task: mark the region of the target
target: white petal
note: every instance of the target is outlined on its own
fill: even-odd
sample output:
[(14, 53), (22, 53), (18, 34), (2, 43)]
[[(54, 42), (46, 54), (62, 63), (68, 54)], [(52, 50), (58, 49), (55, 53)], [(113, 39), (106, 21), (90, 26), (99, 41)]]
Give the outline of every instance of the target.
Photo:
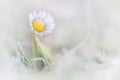
[(33, 13), (34, 18), (37, 18), (37, 14), (34, 10)]
[(52, 31), (50, 29), (49, 31), (45, 31), (48, 33), (52, 33)]
[(35, 18), (33, 16), (30, 12), (29, 14), (29, 19), (32, 20)]
[(44, 12), (42, 12), (41, 17), (41, 19), (45, 19), (46, 15), (46, 13)]

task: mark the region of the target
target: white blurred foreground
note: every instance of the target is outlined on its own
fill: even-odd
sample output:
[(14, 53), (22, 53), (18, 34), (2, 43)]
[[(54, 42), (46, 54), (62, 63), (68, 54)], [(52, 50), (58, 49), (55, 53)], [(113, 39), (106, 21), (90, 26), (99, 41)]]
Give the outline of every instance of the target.
[[(0, 59), (0, 80), (55, 80), (120, 80), (120, 68), (119, 70), (120, 64), (120, 54), (119, 56), (120, 50), (119, 51), (120, 45), (120, 35), (119, 37), (120, 31), (120, 10), (119, 12), (120, 6), (120, 1), (116, 0), (58, 0), (50, 0), (52, 1), (46, 0), (18, 0), (20, 1), (14, 0), (0, 0), (0, 54), (1, 52)], [(55, 66), (53, 71), (40, 72), (38, 71), (30, 70), (24, 67), (20, 67), (21, 63), (16, 63), (20, 61), (12, 56), (10, 55), (14, 52), (11, 51), (15, 49), (16, 43), (17, 41), (22, 40), (22, 41), (29, 38), (30, 34), (30, 32), (28, 22), (28, 13), (32, 11), (33, 10), (44, 10), (51, 13), (55, 18), (56, 20), (56, 29), (52, 35), (44, 37), (41, 39), (47, 47), (49, 47), (57, 59), (61, 59), (57, 65)], [(89, 33), (89, 35), (87, 39), (82, 46), (78, 47), (74, 52), (70, 53), (70, 51), (80, 44), (84, 39), (87, 33)], [(66, 56), (63, 58), (64, 55), (68, 55)]]

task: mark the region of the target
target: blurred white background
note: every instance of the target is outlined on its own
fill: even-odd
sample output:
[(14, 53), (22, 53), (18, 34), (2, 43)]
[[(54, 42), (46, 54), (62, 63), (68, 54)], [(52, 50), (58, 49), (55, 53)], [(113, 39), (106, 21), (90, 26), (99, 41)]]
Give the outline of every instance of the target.
[[(29, 78), (25, 76), (28, 76), (32, 79), (40, 80), (38, 79), (47, 80), (49, 79), (54, 80), (69, 80), (81, 80), (79, 79), (86, 80), (118, 80), (120, 79), (119, 74), (119, 66), (120, 39), (120, 35), (119, 37), (120, 31), (120, 1), (118, 0), (0, 0), (0, 54), (1, 52), (0, 59), (0, 79), (3, 80), (14, 80), (18, 79), (22, 80), (23, 79), (28, 80)], [(76, 50), (75, 55), (77, 55), (79, 59), (87, 60), (91, 59), (95, 54), (103, 49), (105, 49), (112, 60), (111, 63), (110, 68), (106, 69), (98, 70), (100, 69), (94, 69), (94, 67), (90, 67), (87, 71), (82, 71), (73, 69), (72, 71), (73, 75), (69, 74), (69, 70), (68, 65), (64, 66), (63, 65), (67, 63), (61, 63), (57, 70), (58, 70), (59, 74), (57, 73), (53, 73), (53, 75), (46, 74), (40, 77), (38, 75), (42, 73), (37, 73), (31, 74), (24, 76), (25, 75), (19, 75), (16, 73), (12, 73), (10, 69), (11, 69), (10, 65), (8, 64), (12, 62), (10, 59), (11, 50), (14, 49), (17, 40), (23, 40), (30, 35), (30, 30), (28, 22), (28, 14), (34, 10), (37, 11), (41, 10), (49, 13), (53, 16), (54, 16), (56, 22), (56, 26), (55, 30), (51, 35), (47, 37), (43, 37), (43, 39), (44, 43), (53, 49), (54, 54), (59, 52), (63, 49), (68, 50), (68, 51), (78, 45), (84, 40), (85, 36), (89, 33), (89, 36), (87, 40), (84, 45)], [(68, 59), (73, 59), (71, 64), (67, 64), (70, 65), (75, 62), (80, 63), (76, 61), (76, 57), (71, 56), (73, 57), (72, 58), (68, 57)], [(63, 72), (64, 74), (64, 70), (68, 69), (68, 72), (66, 72), (67, 75), (62, 75)], [(60, 50), (56, 51), (55, 52), (56, 45), (59, 49)], [(60, 67), (61, 66), (66, 68), (60, 68)], [(70, 70), (72, 69), (71, 67)], [(48, 76), (47, 78), (45, 77)]]

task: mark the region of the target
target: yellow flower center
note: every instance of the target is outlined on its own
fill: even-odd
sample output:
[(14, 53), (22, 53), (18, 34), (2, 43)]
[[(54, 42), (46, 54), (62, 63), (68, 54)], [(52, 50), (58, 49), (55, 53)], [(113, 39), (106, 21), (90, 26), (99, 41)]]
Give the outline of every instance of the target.
[(35, 31), (40, 32), (44, 31), (45, 30), (45, 26), (44, 26), (43, 22), (36, 20), (32, 23), (32, 25)]

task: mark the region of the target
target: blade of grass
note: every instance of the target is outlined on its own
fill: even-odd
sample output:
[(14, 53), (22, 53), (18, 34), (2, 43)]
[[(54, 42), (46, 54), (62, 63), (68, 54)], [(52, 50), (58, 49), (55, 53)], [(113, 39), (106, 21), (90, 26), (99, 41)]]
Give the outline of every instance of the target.
[(88, 38), (90, 34), (89, 35), (89, 31), (85, 37), (82, 42), (72, 49), (73, 50), (68, 51), (68, 54), (67, 54), (60, 59), (54, 63), (53, 62), (52, 67), (59, 63), (60, 62), (64, 60), (64, 58), (72, 54), (78, 49), (84, 45)]
[(41, 54), (42, 54), (45, 60), (49, 67), (50, 64), (46, 55), (48, 54), (47, 51), (43, 45), (38, 38), (37, 36), (36, 39), (35, 39), (38, 44), (39, 49), (41, 50)]
[(18, 46), (21, 52), (21, 55), (20, 52), (17, 50), (19, 53), (20, 54), (18, 54), (22, 62), (23, 61), (24, 64), (25, 62), (28, 66), (31, 62), (30, 59), (27, 57), (26, 56), (22, 47), (21, 43), (19, 42), (18, 41)]

